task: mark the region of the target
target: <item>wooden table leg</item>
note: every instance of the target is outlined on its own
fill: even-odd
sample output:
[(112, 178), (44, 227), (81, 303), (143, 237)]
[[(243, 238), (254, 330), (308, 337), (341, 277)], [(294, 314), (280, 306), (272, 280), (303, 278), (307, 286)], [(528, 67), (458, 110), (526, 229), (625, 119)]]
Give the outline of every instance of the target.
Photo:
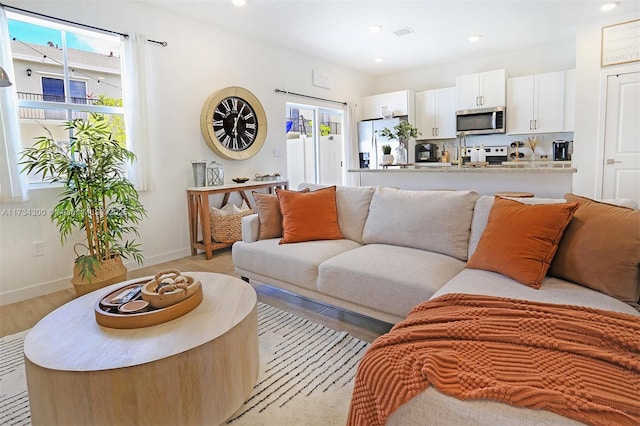
[(211, 259), (213, 255), (212, 238), (210, 224), (209, 206), (208, 199), (208, 195), (204, 194), (198, 194), (198, 208), (200, 212), (200, 216), (201, 230), (203, 242), (204, 246), (205, 256), (207, 260)]
[(196, 197), (188, 192), (187, 196), (188, 200), (189, 229), (190, 243), (191, 251), (191, 255), (197, 255), (197, 249), (195, 245), (198, 241), (198, 219), (196, 203)]

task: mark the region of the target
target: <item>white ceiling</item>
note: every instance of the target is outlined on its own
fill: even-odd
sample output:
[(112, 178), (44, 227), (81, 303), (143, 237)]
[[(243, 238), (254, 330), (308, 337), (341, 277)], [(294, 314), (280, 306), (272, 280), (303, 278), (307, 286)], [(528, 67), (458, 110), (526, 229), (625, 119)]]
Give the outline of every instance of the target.
[[(347, 0), (247, 0), (246, 6), (239, 8), (232, 6), (230, 0), (169, 1), (165, 0), (145, 0), (148, 4), (256, 38), (302, 53), (322, 58), (349, 68), (376, 76), (485, 56), (575, 39), (577, 25), (581, 23), (601, 19), (605, 13), (599, 9), (606, 0), (517, 0), (503, 1), (469, 0), (465, 1), (451, 0), (375, 1)], [(635, 12), (640, 19), (640, 0), (624, 0), (608, 15), (617, 15)], [(393, 32), (406, 27), (410, 28), (415, 32), (400, 38)], [(376, 34), (369, 33), (369, 26), (373, 24), (382, 25), (382, 30)], [(470, 44), (468, 36), (482, 33), (481, 41)], [(379, 56), (385, 59), (379, 64), (373, 60)]]

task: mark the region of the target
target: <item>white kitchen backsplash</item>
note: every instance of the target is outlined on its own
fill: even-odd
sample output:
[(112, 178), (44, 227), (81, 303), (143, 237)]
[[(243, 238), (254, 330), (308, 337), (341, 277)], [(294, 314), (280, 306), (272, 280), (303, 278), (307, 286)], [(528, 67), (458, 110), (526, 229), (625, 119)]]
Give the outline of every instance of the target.
[[(512, 142), (517, 141), (525, 142), (525, 148), (519, 150), (527, 155), (531, 152), (526, 146), (527, 137), (536, 137), (538, 141), (536, 149), (536, 157), (543, 155), (547, 155), (549, 160), (552, 160), (552, 143), (556, 140), (564, 140), (573, 141), (573, 132), (567, 132), (565, 133), (556, 133), (529, 135), (504, 135), (500, 134), (490, 135), (483, 135), (467, 136), (466, 141), (468, 147), (475, 145), (479, 148), (482, 144), (487, 147), (492, 146), (505, 146), (509, 147), (509, 153), (513, 152), (510, 146)], [(439, 148), (439, 155), (441, 155), (443, 146), (451, 153), (455, 152), (455, 148), (458, 142), (457, 139), (447, 139), (443, 140), (420, 140), (420, 142), (432, 142), (437, 144)]]

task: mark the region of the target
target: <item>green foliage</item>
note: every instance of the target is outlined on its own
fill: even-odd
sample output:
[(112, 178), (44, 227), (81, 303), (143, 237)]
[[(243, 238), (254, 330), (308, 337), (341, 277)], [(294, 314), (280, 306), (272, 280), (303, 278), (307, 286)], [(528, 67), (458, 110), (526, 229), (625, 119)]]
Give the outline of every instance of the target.
[(387, 128), (386, 127), (378, 132), (382, 136), (391, 139), (395, 139), (399, 141), (404, 141), (410, 138), (415, 138), (421, 134), (416, 127), (412, 126), (409, 122), (405, 121), (400, 121), (400, 123), (393, 127), (394, 131)]
[(320, 132), (321, 136), (326, 136), (330, 134), (331, 129), (329, 125), (321, 124), (320, 125)]
[(382, 146), (382, 148), (383, 154), (387, 155), (391, 154), (391, 146), (387, 144), (386, 144)]
[[(117, 140), (122, 147), (126, 147), (126, 133), (125, 129), (124, 116), (117, 114), (111, 114), (109, 115), (99, 115), (109, 124), (114, 139)], [(101, 94), (96, 102), (96, 105), (100, 105), (118, 107), (123, 107), (123, 100), (121, 99), (107, 97)], [(92, 116), (90, 116), (88, 120), (92, 120)]]
[(43, 181), (61, 183), (63, 187), (58, 202), (52, 211), (51, 218), (58, 228), (63, 244), (75, 229), (84, 230), (88, 255), (79, 255), (75, 262), (80, 266), (83, 275), (96, 276), (94, 271), (96, 264), (117, 254), (125, 258), (131, 257), (141, 264), (143, 259), (139, 244), (129, 240), (123, 241), (128, 234), (139, 235), (136, 226), (147, 213), (138, 198), (138, 193), (126, 175), (126, 163), (134, 161), (135, 155), (111, 136), (112, 124), (101, 114), (91, 114), (90, 119), (73, 119), (62, 126), (73, 135), (68, 145), (54, 142), (52, 133), (45, 128), (47, 135), (37, 138), (33, 147), (25, 149), (21, 154), (22, 171), (31, 174), (42, 173)]

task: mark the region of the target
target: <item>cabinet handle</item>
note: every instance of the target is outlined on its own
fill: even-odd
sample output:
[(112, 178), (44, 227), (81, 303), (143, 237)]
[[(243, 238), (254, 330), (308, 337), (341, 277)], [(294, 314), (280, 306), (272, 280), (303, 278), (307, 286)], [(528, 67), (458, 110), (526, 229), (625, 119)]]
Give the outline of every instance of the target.
[(530, 120), (530, 130), (533, 130), (533, 120)]
[(618, 163), (622, 163), (622, 161), (613, 159), (607, 159), (606, 162), (607, 165), (612, 165)]
[(439, 136), (439, 128), (436, 128), (436, 136)]
[(432, 128), (432, 136), (435, 136), (435, 130), (436, 129)]
[(537, 129), (537, 120), (538, 119), (534, 120), (534, 129)]
[(480, 105), (483, 105), (484, 104), (483, 97), (484, 96), (480, 96)]
[(479, 106), (479, 98), (477, 95), (476, 100), (475, 104), (476, 102), (476, 106)]

